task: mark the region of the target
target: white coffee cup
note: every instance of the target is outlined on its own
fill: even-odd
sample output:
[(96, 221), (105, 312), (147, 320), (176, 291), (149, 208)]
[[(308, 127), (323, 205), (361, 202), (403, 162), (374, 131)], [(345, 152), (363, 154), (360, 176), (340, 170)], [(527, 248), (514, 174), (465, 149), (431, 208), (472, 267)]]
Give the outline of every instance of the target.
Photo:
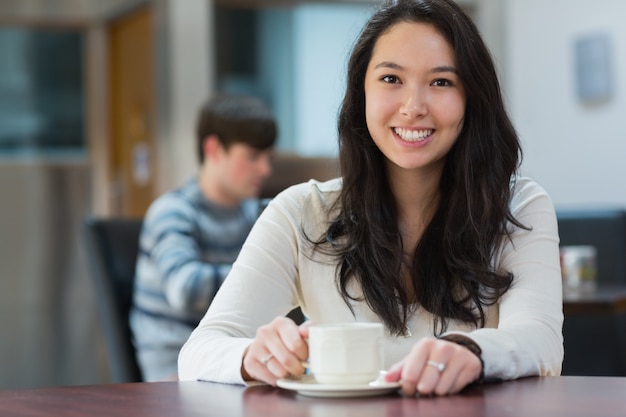
[(597, 252), (595, 246), (585, 245), (576, 245), (574, 246), (563, 246), (560, 248), (561, 262), (561, 266), (564, 290), (587, 291), (592, 291), (595, 289), (597, 280), (597, 271), (596, 260)]
[(381, 323), (331, 323), (313, 325), (309, 327), (309, 363), (311, 372), (318, 383), (329, 384), (366, 384), (378, 378), (383, 364), (383, 327)]

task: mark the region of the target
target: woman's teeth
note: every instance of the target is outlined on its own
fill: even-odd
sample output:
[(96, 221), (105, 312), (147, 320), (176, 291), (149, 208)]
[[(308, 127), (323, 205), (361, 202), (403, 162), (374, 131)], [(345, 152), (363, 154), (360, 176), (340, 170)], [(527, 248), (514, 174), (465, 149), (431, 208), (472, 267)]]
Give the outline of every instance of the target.
[(413, 142), (418, 141), (422, 141), (433, 133), (433, 129), (419, 130), (413, 130), (398, 128), (394, 128), (395, 133), (402, 139), (405, 141)]

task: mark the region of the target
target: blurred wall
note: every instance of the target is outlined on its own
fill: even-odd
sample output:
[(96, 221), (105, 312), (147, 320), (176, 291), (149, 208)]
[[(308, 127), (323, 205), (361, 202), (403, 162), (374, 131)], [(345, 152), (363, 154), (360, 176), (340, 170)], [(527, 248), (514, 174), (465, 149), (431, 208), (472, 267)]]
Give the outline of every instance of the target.
[(0, 163), (0, 260), (0, 389), (58, 385), (94, 383), (106, 379), (102, 358), (102, 340), (94, 306), (95, 299), (87, 271), (81, 236), (81, 221), (89, 212), (89, 168), (84, 162), (24, 162)]
[[(624, 22), (626, 3), (622, 0), (596, 0), (591, 3), (584, 0), (506, 0), (505, 28), (507, 58), (505, 68), (507, 75), (505, 87), (515, 124), (521, 136), (525, 153), (523, 171), (541, 183), (548, 191), (557, 207), (578, 207), (608, 205), (622, 207), (626, 206), (626, 162), (626, 53), (626, 26)], [(583, 37), (600, 34), (608, 36), (612, 94), (610, 98), (593, 103), (582, 101), (577, 94), (577, 82), (575, 42)]]
[(0, 389), (101, 383), (109, 381), (101, 330), (83, 241), (82, 222), (88, 214), (115, 214), (106, 209), (107, 200), (97, 196), (110, 194), (110, 185), (101, 170), (107, 163), (107, 135), (105, 33), (106, 22), (136, 7), (150, 3), (155, 8), (158, 22), (155, 37), (158, 53), (158, 128), (163, 170), (162, 189), (167, 188), (187, 177), (195, 165), (192, 119), (200, 102), (209, 95), (211, 73), (209, 35), (212, 1), (202, 0), (26, 0), (18, 2), (0, 2), (0, 24), (33, 27), (43, 25), (81, 27), (87, 35), (86, 92), (88, 100), (87, 152), (74, 157), (59, 157), (52, 155), (0, 155), (0, 301)]
[[(94, 306), (95, 300), (87, 270), (81, 235), (81, 221), (91, 210), (91, 171), (84, 153), (78, 152), (75, 156), (43, 155), (27, 152), (22, 155), (0, 155), (0, 389), (27, 388), (45, 386), (94, 383), (107, 380), (102, 343), (102, 337)], [(62, 0), (54, 4), (44, 0), (27, 0), (18, 2), (0, 1), (0, 24), (35, 28), (43, 26), (85, 28), (87, 22), (105, 8), (103, 2), (90, 2), (78, 0)], [(106, 3), (106, 8), (117, 8), (123, 0), (112, 0)]]

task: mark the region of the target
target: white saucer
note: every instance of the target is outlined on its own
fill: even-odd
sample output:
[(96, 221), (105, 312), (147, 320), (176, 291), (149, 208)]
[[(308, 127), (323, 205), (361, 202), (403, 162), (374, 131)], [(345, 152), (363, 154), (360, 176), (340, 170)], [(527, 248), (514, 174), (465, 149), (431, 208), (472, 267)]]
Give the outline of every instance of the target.
[(375, 396), (387, 394), (395, 391), (400, 387), (400, 383), (396, 382), (385, 382), (383, 378), (385, 373), (381, 371), (381, 375), (378, 379), (367, 384), (321, 384), (315, 381), (313, 375), (306, 375), (297, 379), (286, 378), (277, 380), (277, 385), (282, 388), (295, 391), (299, 394), (304, 396), (315, 397), (337, 398)]

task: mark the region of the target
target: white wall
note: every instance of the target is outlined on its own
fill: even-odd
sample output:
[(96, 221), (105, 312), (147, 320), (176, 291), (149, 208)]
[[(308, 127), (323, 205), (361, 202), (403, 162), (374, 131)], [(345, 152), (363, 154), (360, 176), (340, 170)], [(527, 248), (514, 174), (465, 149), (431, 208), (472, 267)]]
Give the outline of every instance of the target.
[[(522, 172), (539, 181), (548, 191), (557, 207), (596, 207), (601, 205), (626, 206), (626, 92), (624, 88), (624, 76), (626, 72), (626, 3), (622, 0), (596, 0), (591, 3), (584, 0), (506, 0), (505, 19), (506, 52), (507, 56), (505, 89), (514, 122), (522, 139), (525, 156)], [(574, 43), (579, 37), (605, 32), (611, 39), (614, 88), (612, 98), (605, 103), (592, 105), (583, 103), (577, 98)]]

